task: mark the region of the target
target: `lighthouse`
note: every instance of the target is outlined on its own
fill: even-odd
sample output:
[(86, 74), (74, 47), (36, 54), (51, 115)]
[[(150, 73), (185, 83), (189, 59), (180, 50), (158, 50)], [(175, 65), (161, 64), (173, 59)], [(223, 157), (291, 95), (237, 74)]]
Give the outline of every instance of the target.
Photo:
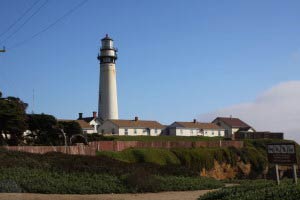
[(118, 119), (118, 109), (117, 92), (116, 73), (115, 62), (117, 59), (117, 49), (113, 45), (113, 39), (106, 35), (101, 41), (100, 55), (98, 53), (98, 59), (100, 62), (100, 72), (99, 91), (98, 114), (99, 120), (114, 119)]

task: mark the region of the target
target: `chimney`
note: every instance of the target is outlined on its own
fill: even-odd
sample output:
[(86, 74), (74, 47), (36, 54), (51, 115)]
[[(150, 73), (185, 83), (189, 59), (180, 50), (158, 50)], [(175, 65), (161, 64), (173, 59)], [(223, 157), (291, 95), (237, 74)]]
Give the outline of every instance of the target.
[(137, 121), (138, 121), (138, 117), (136, 116), (134, 120)]
[(79, 113), (79, 118), (77, 119), (82, 119), (83, 115), (83, 113)]
[(93, 118), (97, 118), (97, 112), (95, 111), (93, 111)]
[(193, 119), (193, 123), (196, 123), (197, 122), (196, 119)]

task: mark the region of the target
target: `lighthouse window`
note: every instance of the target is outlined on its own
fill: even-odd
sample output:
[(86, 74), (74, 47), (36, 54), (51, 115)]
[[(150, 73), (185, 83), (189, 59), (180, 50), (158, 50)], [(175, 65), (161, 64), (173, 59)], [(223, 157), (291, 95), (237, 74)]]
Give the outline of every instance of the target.
[(111, 62), (111, 58), (104, 58), (104, 62)]

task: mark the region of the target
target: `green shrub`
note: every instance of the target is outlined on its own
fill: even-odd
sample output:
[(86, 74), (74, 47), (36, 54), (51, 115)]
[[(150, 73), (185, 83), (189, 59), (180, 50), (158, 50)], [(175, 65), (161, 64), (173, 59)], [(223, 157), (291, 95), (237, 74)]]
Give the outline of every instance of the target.
[(59, 194), (90, 194), (113, 193), (125, 193), (148, 192), (152, 192), (176, 190), (192, 190), (217, 188), (223, 186), (222, 183), (216, 180), (212, 179), (193, 177), (160, 176), (154, 175), (143, 169), (136, 170), (131, 173), (120, 176), (116, 176), (102, 173), (100, 174), (81, 172), (82, 173), (74, 172), (70, 173), (60, 172), (55, 172), (43, 169), (13, 168), (0, 168), (0, 192), (19, 192), (40, 193), (44, 193), (48, 194), (52, 193)]
[(176, 156), (170, 151), (166, 149), (145, 148), (143, 149), (134, 149), (130, 148), (120, 152), (97, 152), (97, 155), (107, 156), (118, 160), (133, 163), (152, 163), (160, 165), (175, 164), (180, 164), (180, 162)]
[(195, 190), (214, 189), (219, 188), (224, 186), (225, 185), (221, 182), (211, 178), (201, 177), (202, 178), (182, 177), (169, 176), (167, 177), (157, 177), (159, 176), (155, 177), (159, 180), (161, 187), (162, 190), (167, 191), (171, 191), (190, 190)]
[(241, 185), (233, 187), (223, 188), (217, 191), (209, 193), (199, 198), (199, 200), (229, 200), (233, 199), (244, 200), (295, 200), (300, 198), (300, 185), (295, 185), (289, 180), (282, 181), (281, 185), (277, 186), (275, 182), (276, 181), (257, 180), (253, 181), (240, 181)]
[(126, 187), (122, 183), (116, 176), (101, 174), (79, 173), (68, 173), (50, 172), (45, 170), (39, 169), (14, 168), (4, 169), (2, 168), (0, 175), (0, 183), (3, 182), (16, 183), (8, 185), (8, 186), (4, 192), (19, 192), (42, 193), (54, 193), (61, 194), (65, 193), (70, 194), (86, 194), (109, 193), (123, 193), (128, 191)]
[(13, 180), (7, 179), (2, 179), (4, 180), (0, 180), (0, 193), (19, 193), (23, 191), (21, 187)]
[(194, 148), (190, 149), (186, 148), (164, 149), (156, 149), (152, 148), (144, 149), (127, 149), (123, 151), (119, 152), (98, 152), (97, 154), (100, 156), (105, 156), (130, 163), (150, 163), (162, 165), (180, 165), (185, 167), (196, 173), (198, 173), (203, 169), (211, 170), (214, 166), (214, 162), (216, 161), (220, 163), (227, 163), (235, 167), (239, 159), (245, 163), (249, 163), (252, 165), (252, 169), (251, 176), (255, 177), (259, 175), (263, 172), (267, 165), (267, 157), (265, 149), (256, 148), (252, 145), (239, 149), (233, 147), (225, 148)]
[(69, 155), (54, 152), (41, 155), (22, 152), (10, 151), (2, 150), (4, 151), (0, 151), (0, 168), (22, 167), (32, 169), (45, 169), (50, 171), (59, 172), (64, 172), (68, 173), (71, 172), (104, 173), (119, 176), (130, 173), (137, 169), (143, 168), (148, 170), (152, 174), (164, 175), (185, 176), (197, 176), (197, 173), (183, 166), (178, 165), (174, 166), (171, 164), (163, 165), (159, 165), (152, 163), (128, 163), (124, 162), (105, 156), (91, 156)]
[(161, 191), (161, 187), (160, 189), (161, 184), (157, 178), (153, 175), (152, 175), (145, 170), (143, 169), (139, 169), (141, 170), (137, 170), (130, 174), (123, 177), (124, 183), (128, 186), (126, 187), (130, 187), (132, 192), (156, 192)]
[(147, 192), (170, 191), (179, 191), (192, 190), (213, 189), (223, 187), (224, 185), (223, 183), (214, 179), (210, 178), (200, 177), (196, 178), (192, 177), (172, 176), (156, 176), (151, 174), (146, 171), (142, 170), (138, 170), (128, 175), (123, 177), (125, 183), (130, 187), (133, 192)]

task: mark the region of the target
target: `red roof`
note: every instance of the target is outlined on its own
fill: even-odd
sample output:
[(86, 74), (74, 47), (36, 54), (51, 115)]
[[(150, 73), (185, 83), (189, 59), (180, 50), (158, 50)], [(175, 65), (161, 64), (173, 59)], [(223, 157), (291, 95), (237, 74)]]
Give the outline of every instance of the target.
[(112, 119), (108, 120), (110, 121), (119, 127), (127, 127), (144, 128), (148, 128), (161, 129), (166, 128), (163, 125), (156, 121), (142, 120), (117, 120)]
[(191, 128), (206, 129), (223, 129), (217, 125), (213, 123), (209, 123), (195, 122), (174, 122), (177, 124), (181, 126), (182, 127), (187, 128)]
[(251, 128), (251, 126), (246, 123), (238, 118), (226, 117), (218, 117), (212, 122), (215, 122), (217, 120), (221, 121), (229, 126), (233, 128)]

